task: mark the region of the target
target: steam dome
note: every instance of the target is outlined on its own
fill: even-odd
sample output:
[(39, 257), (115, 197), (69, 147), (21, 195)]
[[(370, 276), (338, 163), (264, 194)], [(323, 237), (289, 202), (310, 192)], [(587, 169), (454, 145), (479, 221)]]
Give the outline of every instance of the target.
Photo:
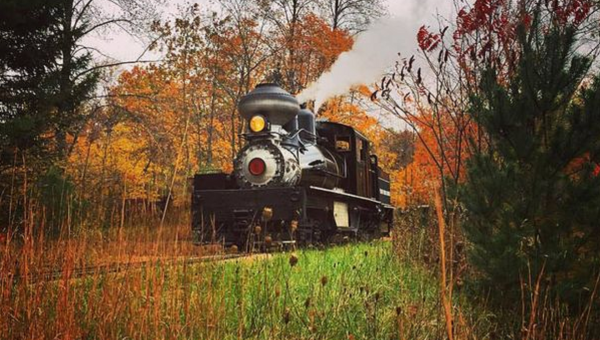
[(271, 83), (264, 83), (256, 86), (256, 88), (241, 98), (238, 107), (240, 114), (244, 119), (248, 120), (258, 113), (265, 116), (271, 124), (282, 126), (289, 122), (297, 116), (300, 109), (299, 103), (295, 97), (275, 84)]

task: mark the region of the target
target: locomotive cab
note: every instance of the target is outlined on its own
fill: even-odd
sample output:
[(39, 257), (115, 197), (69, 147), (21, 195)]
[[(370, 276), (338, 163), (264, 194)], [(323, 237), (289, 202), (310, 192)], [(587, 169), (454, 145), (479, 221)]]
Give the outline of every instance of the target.
[[(325, 243), (337, 241), (345, 237), (362, 238), (379, 237), (382, 231), (388, 233), (392, 223), (393, 209), (389, 200), (389, 178), (378, 166), (376, 156), (371, 154), (369, 141), (361, 133), (346, 125), (331, 122), (315, 121), (314, 114), (299, 105), (295, 97), (273, 84), (262, 84), (241, 99), (239, 106), (240, 115), (247, 121), (246, 142), (234, 161), (234, 171), (230, 174), (200, 174), (195, 176), (192, 197), (192, 217), (193, 229), (200, 243), (215, 242), (253, 248), (257, 246), (264, 248), (276, 245), (303, 243)], [(387, 190), (381, 190), (381, 183), (387, 179)]]
[(342, 187), (348, 192), (374, 199), (386, 204), (390, 204), (390, 198), (389, 175), (380, 168), (378, 162), (378, 157), (371, 153), (371, 145), (368, 139), (358, 131), (348, 126), (341, 124), (329, 122), (319, 122), (319, 135), (326, 138), (328, 146), (334, 148), (342, 156), (348, 169), (347, 178)]

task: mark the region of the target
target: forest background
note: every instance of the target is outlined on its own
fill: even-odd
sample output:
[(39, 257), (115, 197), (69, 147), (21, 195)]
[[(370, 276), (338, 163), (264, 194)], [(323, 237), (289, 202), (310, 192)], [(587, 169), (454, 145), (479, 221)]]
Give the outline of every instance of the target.
[[(30, 30), (18, 43), (33, 44), (45, 39), (44, 46), (32, 45), (31, 50), (9, 49), (5, 63), (5, 84), (15, 92), (5, 92), (3, 114), (2, 197), (3, 215), (4, 225), (14, 224), (24, 191), (23, 182), (38, 183), (46, 190), (42, 204), (51, 223), (64, 220), (65, 212), (91, 224), (104, 226), (121, 225), (125, 217), (134, 218), (139, 211), (157, 213), (166, 205), (177, 207), (189, 204), (189, 178), (195, 174), (210, 171), (231, 171), (233, 159), (243, 143), (244, 123), (236, 113), (237, 100), (260, 82), (274, 80), (293, 93), (298, 93), (331, 66), (339, 54), (352, 48), (354, 37), (387, 12), (382, 1), (306, 1), (224, 1), (205, 6), (198, 4), (182, 6), (176, 20), (160, 21), (150, 2), (118, 3), (119, 11), (102, 11), (101, 3), (92, 1), (87, 7), (78, 2), (56, 2), (58, 10), (50, 5), (33, 10), (39, 3), (12, 4), (11, 23), (18, 29)], [(372, 114), (374, 106), (368, 104), (371, 90), (363, 86), (332, 100), (319, 112), (318, 117), (351, 124), (370, 138), (386, 169), (394, 177), (393, 200), (404, 205), (407, 199), (399, 179), (407, 174), (401, 170), (412, 161), (415, 134), (379, 124), (381, 114)], [(138, 34), (144, 33), (153, 39), (147, 49), (165, 57), (159, 62), (132, 61), (99, 63), (91, 57), (98, 52), (85, 44), (87, 35), (111, 28)], [(28, 17), (13, 16), (15, 12), (23, 15), (31, 10), (41, 19), (40, 27), (23, 28)], [(118, 67), (129, 63), (137, 65), (123, 72)], [(70, 208), (56, 208), (67, 201), (72, 203)], [(35, 108), (29, 104), (35, 95)]]
[[(540, 316), (555, 334), (597, 335), (580, 325), (595, 325), (599, 281), (600, 159), (600, 90), (597, 59), (599, 48), (598, 1), (587, 0), (476, 0), (471, 3), (455, 0), (453, 15), (434, 15), (438, 24), (417, 26), (414, 32), (381, 31), (379, 40), (385, 45), (388, 37), (399, 35), (415, 42), (415, 54), (401, 55), (375, 81), (349, 84), (349, 92), (329, 98), (316, 113), (318, 118), (349, 124), (369, 137), (384, 169), (392, 175), (392, 202), (404, 213), (417, 212), (435, 218), (423, 223), (403, 216), (397, 230), (403, 241), (426, 235), (418, 244), (432, 248), (420, 261), (439, 270), (441, 299), (449, 339), (454, 333), (452, 293), (466, 274), (485, 289), (477, 292), (523, 313), (523, 338), (530, 339)], [(36, 244), (41, 255), (46, 253), (45, 237), (63, 242), (96, 233), (110, 240), (116, 229), (119, 241), (123, 231), (140, 225), (159, 230), (167, 220), (188, 222), (191, 175), (232, 169), (232, 161), (243, 144), (244, 121), (237, 114), (236, 103), (260, 82), (273, 81), (297, 95), (328, 71), (342, 53), (352, 50), (361, 33), (387, 14), (384, 2), (377, 0), (219, 0), (208, 6), (193, 4), (182, 7), (174, 20), (160, 21), (155, 0), (110, 1), (116, 11), (106, 11), (100, 0), (8, 0), (0, 7), (0, 84), (0, 237), (6, 268), (18, 270), (35, 259), (28, 251)], [(102, 63), (92, 57), (103, 52), (84, 43), (92, 32), (109, 32), (115, 28), (151, 38), (148, 49), (163, 57), (161, 61), (141, 60)], [(543, 292), (544, 302), (557, 307), (547, 314), (538, 307)], [(8, 282), (4, 297), (14, 303), (12, 281)], [(126, 64), (136, 64), (123, 72), (118, 68)], [(20, 285), (26, 295), (30, 286)]]

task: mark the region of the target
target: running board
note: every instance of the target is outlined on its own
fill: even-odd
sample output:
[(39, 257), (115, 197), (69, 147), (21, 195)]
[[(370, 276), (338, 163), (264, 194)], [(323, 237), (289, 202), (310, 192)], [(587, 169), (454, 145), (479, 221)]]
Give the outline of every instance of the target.
[(309, 189), (313, 190), (327, 193), (340, 196), (356, 199), (382, 205), (386, 208), (394, 209), (392, 208), (394, 207), (388, 204), (384, 203), (383, 203), (374, 199), (364, 197), (335, 190), (322, 188), (323, 187), (310, 186)]

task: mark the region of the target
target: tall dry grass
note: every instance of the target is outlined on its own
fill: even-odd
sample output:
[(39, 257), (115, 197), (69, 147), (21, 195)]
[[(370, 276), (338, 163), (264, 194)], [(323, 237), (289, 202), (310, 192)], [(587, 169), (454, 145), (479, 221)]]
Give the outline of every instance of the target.
[[(599, 338), (593, 332), (598, 316), (594, 308), (597, 297), (598, 280), (583, 312), (575, 315), (553, 298), (541, 277), (525, 276), (522, 283), (522, 308), (520, 312), (496, 310), (485, 295), (478, 295), (463, 283), (468, 268), (455, 218), (449, 219), (438, 199), (434, 208), (423, 208), (400, 216), (391, 245), (354, 245), (322, 251), (302, 251), (291, 263), (285, 253), (263, 261), (231, 264), (211, 263), (196, 265), (172, 260), (212, 254), (216, 250), (192, 245), (189, 217), (186, 213), (167, 221), (162, 227), (155, 221), (128, 226), (123, 223), (104, 232), (94, 229), (64, 230), (56, 240), (45, 237), (42, 214), (32, 200), (24, 215), (21, 231), (10, 230), (0, 245), (0, 339), (154, 338), (161, 339), (325, 339), (336, 338), (359, 339), (485, 339), (508, 338), (527, 340), (557, 339), (578, 340)], [(115, 265), (124, 270), (111, 272)]]
[[(199, 275), (183, 269), (182, 279), (165, 285), (166, 269), (178, 260), (202, 256), (221, 251), (217, 248), (198, 247), (193, 244), (189, 218), (189, 214), (185, 213), (169, 220), (162, 226), (152, 222), (145, 225), (138, 222), (134, 227), (121, 223), (116, 227), (105, 230), (78, 225), (75, 232), (68, 215), (57, 236), (51, 238), (46, 230), (44, 209), (33, 199), (23, 195), (21, 206), (22, 217), (12, 219), (18, 223), (10, 224), (0, 239), (0, 338), (7, 339), (76, 339), (89, 337), (98, 338), (116, 338), (123, 334), (145, 339), (150, 334), (165, 338), (173, 330), (162, 326), (168, 318), (177, 320), (182, 316), (170, 305), (180, 300), (164, 299), (161, 295), (166, 289), (175, 299), (188, 287), (191, 280), (187, 275)], [(176, 324), (182, 327), (192, 322), (196, 315), (190, 310), (189, 320)], [(131, 301), (132, 296), (142, 297), (144, 303)], [(186, 262), (182, 262), (177, 268), (187, 266)], [(183, 330), (178, 330), (173, 334), (182, 334)], [(124, 325), (122, 320), (132, 320)]]

